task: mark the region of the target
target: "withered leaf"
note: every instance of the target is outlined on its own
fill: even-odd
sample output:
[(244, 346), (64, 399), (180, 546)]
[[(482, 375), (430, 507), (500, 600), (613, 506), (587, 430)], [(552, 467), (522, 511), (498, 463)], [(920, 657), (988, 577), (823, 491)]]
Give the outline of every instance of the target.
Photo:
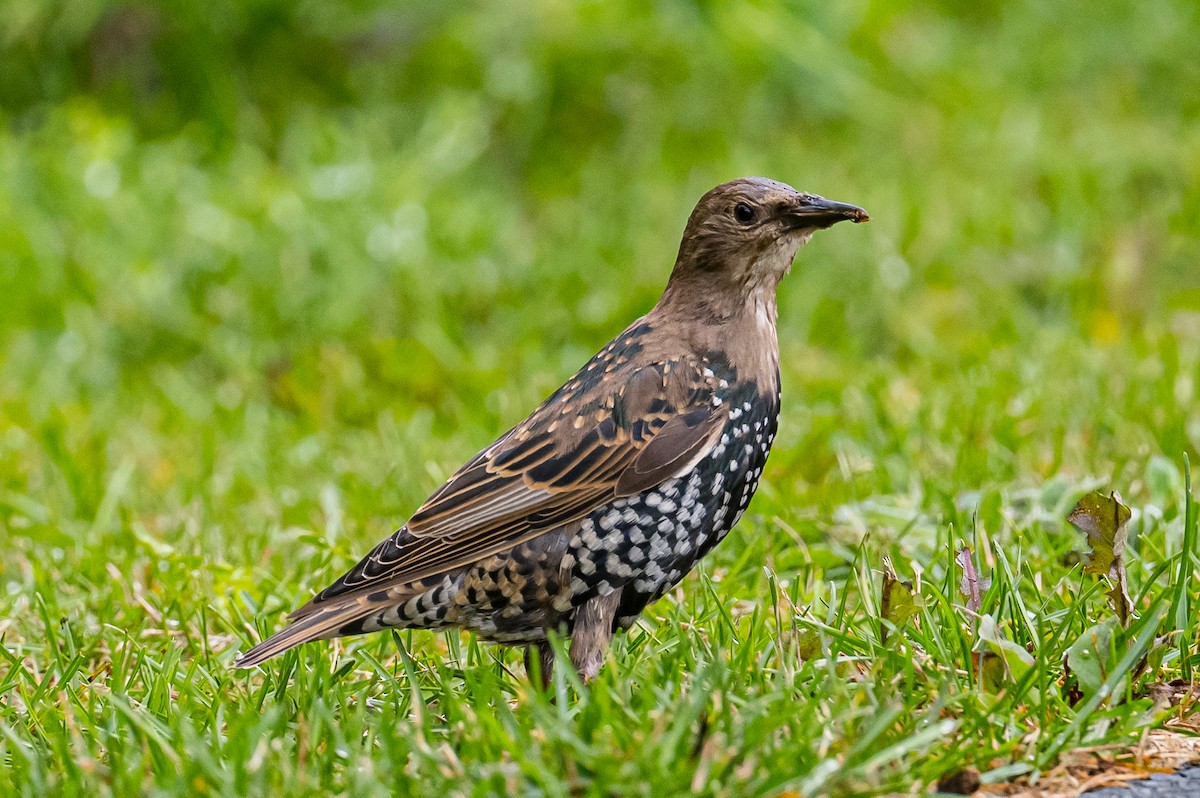
[(811, 629), (806, 629), (799, 634), (798, 639), (798, 653), (800, 658), (805, 661), (816, 659), (823, 651), (822, 641), (820, 635), (815, 631)]
[[(979, 639), (974, 650), (981, 654), (979, 660), (981, 685), (985, 691), (994, 695), (1020, 682), (1035, 662), (1035, 658), (1023, 647), (1007, 637), (990, 614), (984, 614), (980, 620)], [(1037, 700), (1036, 692), (1029, 696), (1030, 700)]]
[(972, 553), (969, 547), (964, 546), (955, 557), (955, 561), (963, 571), (959, 586), (960, 593), (967, 599), (966, 607), (971, 611), (978, 612), (982, 604), (982, 593), (991, 586), (991, 577), (980, 577), (976, 568)]
[(1121, 503), (1119, 494), (1114, 492), (1106, 496), (1101, 491), (1095, 491), (1082, 497), (1066, 520), (1086, 535), (1091, 551), (1091, 557), (1084, 569), (1086, 573), (1106, 574), (1114, 561), (1122, 557), (1127, 537), (1124, 527), (1131, 517), (1131, 510)]
[[(911, 581), (901, 580), (896, 573), (890, 557), (884, 556), (882, 562), (884, 571), (881, 604), (881, 617), (898, 628), (919, 612), (920, 605)], [(888, 634), (887, 624), (881, 624), (881, 642), (886, 642)]]
[(1110, 603), (1123, 625), (1127, 627), (1133, 604), (1128, 594), (1126, 573), (1123, 558), (1128, 533), (1125, 526), (1131, 517), (1131, 510), (1121, 503), (1119, 494), (1113, 492), (1106, 496), (1101, 491), (1095, 491), (1082, 497), (1067, 518), (1068, 522), (1085, 534), (1091, 551), (1089, 559), (1083, 569), (1085, 573), (1107, 575), (1113, 587), (1107, 593)]

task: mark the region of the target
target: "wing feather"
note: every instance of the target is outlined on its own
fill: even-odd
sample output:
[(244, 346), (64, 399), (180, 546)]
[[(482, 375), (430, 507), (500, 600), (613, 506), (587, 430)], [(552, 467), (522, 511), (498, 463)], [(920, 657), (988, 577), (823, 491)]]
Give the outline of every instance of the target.
[(723, 414), (711, 413), (702, 407), (691, 413), (674, 419), (663, 427), (649, 442), (635, 459), (631, 467), (623, 471), (617, 481), (616, 492), (618, 496), (630, 496), (644, 491), (666, 480), (690, 470), (712, 447), (723, 428)]
[(679, 359), (644, 366), (604, 371), (619, 351), (610, 346), (523, 422), (484, 450), (445, 483), (411, 518), (408, 524), (383, 541), (355, 567), (294, 614), (295, 619), (311, 614), (329, 599), (403, 585), (448, 572), (516, 546), (522, 542), (579, 519), (616, 498), (643, 491), (678, 474), (711, 450), (727, 418), (727, 408), (713, 400), (717, 390), (711, 371), (697, 358)]

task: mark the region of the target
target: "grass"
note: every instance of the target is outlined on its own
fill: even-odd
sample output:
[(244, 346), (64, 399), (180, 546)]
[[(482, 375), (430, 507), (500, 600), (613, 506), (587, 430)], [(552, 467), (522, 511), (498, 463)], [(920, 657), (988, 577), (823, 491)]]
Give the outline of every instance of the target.
[[(0, 735), (0, 791), (14, 795), (246, 794), (848, 795), (924, 789), (967, 765), (994, 781), (1043, 773), (1075, 745), (1130, 741), (1184, 711), (1154, 705), (1146, 686), (1196, 673), (1199, 593), (1196, 513), (1185, 463), (1200, 451), (1200, 230), (1193, 4), (982, 3), (969, 13), (924, 4), (748, 5), (736, 11), (680, 4), (530, 5), (528, 11), (261, 3), (161, 25), (117, 63), (101, 58), (122, 6), (78, 3), (75, 18), (34, 3), (6, 16), (0, 174)], [(872, 224), (822, 233), (802, 252), (780, 295), (784, 412), (776, 447), (749, 515), (702, 567), (618, 641), (599, 681), (585, 689), (560, 672), (550, 696), (529, 689), (517, 656), (462, 637), (413, 632), (307, 646), (250, 675), (231, 670), (232, 660), (400, 521), (459, 464), (525, 413), (658, 295), (691, 203), (718, 180), (761, 172), (869, 209)], [(1136, 621), (1114, 628), (1102, 579), (1082, 573), (1083, 539), (1064, 519), (1082, 493), (1117, 489), (1134, 512), (1127, 561)], [(886, 555), (919, 595), (915, 616), (881, 641), (881, 566)], [(967, 544), (991, 581), (978, 612), (966, 610), (954, 557)], [(1063, 665), (1071, 647), (1095, 649), (1097, 681)]]

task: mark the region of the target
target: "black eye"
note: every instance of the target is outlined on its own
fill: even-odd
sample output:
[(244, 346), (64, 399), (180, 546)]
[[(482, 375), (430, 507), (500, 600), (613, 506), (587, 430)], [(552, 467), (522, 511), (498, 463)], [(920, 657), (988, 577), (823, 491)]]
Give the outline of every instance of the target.
[(745, 203), (739, 203), (735, 205), (733, 212), (734, 218), (739, 222), (745, 224), (753, 221), (755, 215), (754, 210), (751, 206)]

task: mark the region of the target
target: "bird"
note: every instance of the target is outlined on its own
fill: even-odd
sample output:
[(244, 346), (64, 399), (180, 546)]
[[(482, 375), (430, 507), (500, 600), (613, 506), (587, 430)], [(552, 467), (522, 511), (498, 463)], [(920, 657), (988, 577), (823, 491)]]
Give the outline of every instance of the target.
[(378, 544), (350, 570), (290, 615), (290, 625), (247, 651), (234, 664), (247, 669), (305, 642), (393, 629), (469, 629), (488, 642), (524, 647), (527, 672), (549, 685), (554, 663), (553, 636), (569, 639), (569, 661), (585, 683), (599, 675), (615, 633), (632, 626), (645, 608), (675, 586), (742, 518), (756, 490), (778, 429), (780, 386), (776, 290), (800, 248), (818, 231), (841, 221), (866, 222), (869, 215), (859, 206), (827, 199), (766, 178), (750, 177), (720, 184), (703, 195), (688, 218), (673, 269), (658, 302), (599, 351), (527, 417), (473, 457), (426, 500), (399, 529)]

